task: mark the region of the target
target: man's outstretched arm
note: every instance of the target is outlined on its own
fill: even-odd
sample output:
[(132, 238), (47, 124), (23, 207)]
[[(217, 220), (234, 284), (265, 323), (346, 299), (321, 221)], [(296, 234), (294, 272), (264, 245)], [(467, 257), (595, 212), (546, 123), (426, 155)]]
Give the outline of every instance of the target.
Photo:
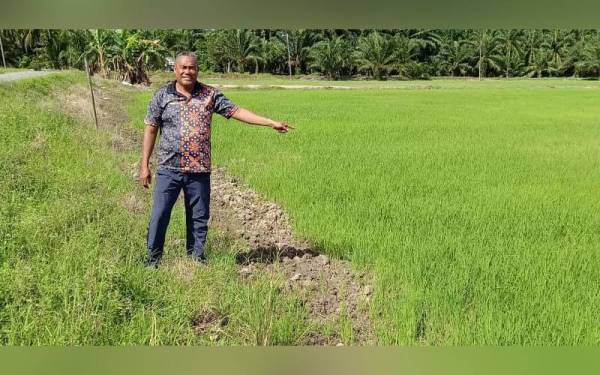
[(140, 169), (139, 180), (142, 185), (146, 188), (150, 185), (152, 176), (149, 165), (150, 159), (155, 143), (158, 131), (158, 127), (156, 126), (146, 124), (145, 126), (143, 140), (142, 153), (140, 165)]
[(281, 133), (286, 133), (289, 129), (293, 129), (295, 128), (286, 123), (273, 120), (256, 114), (246, 109), (242, 108), (238, 108), (231, 116), (237, 120), (250, 124), (262, 126), (268, 126)]

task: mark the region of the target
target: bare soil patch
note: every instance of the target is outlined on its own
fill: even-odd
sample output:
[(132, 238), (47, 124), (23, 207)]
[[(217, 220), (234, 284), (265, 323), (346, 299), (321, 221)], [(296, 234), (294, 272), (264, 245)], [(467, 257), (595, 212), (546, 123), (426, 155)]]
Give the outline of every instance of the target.
[[(354, 270), (348, 261), (332, 259), (321, 253), (309, 243), (295, 238), (287, 215), (277, 204), (264, 200), (254, 191), (241, 183), (238, 179), (227, 174), (223, 168), (216, 168), (212, 172), (211, 217), (213, 223), (233, 234), (248, 250), (238, 254), (237, 260), (241, 267), (239, 273), (241, 278), (250, 278), (256, 272), (266, 272), (282, 277), (286, 280), (284, 286), (287, 291), (298, 296), (310, 314), (310, 319), (315, 323), (325, 325), (345, 320), (350, 321), (353, 341), (359, 344), (374, 343), (374, 335), (369, 316), (369, 307), (373, 291), (370, 278), (367, 274)], [(338, 336), (313, 336), (308, 337), (306, 344), (328, 345), (339, 343)]]
[(222, 330), (229, 322), (229, 318), (226, 316), (222, 316), (214, 310), (210, 309), (206, 309), (198, 312), (192, 319), (192, 324), (197, 335), (209, 335), (209, 339), (213, 341), (217, 340)]

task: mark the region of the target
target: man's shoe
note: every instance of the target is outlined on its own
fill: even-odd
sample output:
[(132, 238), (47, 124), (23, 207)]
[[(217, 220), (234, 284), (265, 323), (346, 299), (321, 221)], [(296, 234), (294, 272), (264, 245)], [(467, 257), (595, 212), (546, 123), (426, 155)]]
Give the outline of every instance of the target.
[(160, 263), (156, 260), (146, 260), (145, 265), (146, 268), (149, 269), (157, 269), (158, 267), (158, 263)]

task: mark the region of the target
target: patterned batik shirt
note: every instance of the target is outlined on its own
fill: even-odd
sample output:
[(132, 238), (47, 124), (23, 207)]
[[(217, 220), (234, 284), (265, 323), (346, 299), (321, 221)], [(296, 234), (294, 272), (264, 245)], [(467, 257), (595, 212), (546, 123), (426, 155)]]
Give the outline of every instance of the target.
[(215, 88), (197, 82), (189, 99), (176, 90), (175, 80), (159, 89), (150, 102), (144, 122), (148, 125), (160, 127), (159, 154), (159, 169), (192, 173), (211, 172), (211, 146), (210, 142), (212, 115), (215, 112), (229, 119), (238, 107)]

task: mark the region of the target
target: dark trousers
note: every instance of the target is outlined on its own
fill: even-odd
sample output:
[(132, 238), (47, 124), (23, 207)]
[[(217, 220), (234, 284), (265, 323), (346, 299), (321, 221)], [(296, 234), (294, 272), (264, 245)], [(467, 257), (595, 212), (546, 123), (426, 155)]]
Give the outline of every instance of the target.
[(148, 263), (157, 263), (162, 256), (167, 228), (169, 223), (172, 209), (181, 190), (183, 190), (184, 194), (186, 221), (186, 247), (188, 255), (197, 260), (204, 259), (204, 246), (208, 228), (210, 193), (210, 173), (187, 173), (164, 170), (158, 170), (156, 176), (152, 213), (148, 231), (147, 245), (148, 249)]

